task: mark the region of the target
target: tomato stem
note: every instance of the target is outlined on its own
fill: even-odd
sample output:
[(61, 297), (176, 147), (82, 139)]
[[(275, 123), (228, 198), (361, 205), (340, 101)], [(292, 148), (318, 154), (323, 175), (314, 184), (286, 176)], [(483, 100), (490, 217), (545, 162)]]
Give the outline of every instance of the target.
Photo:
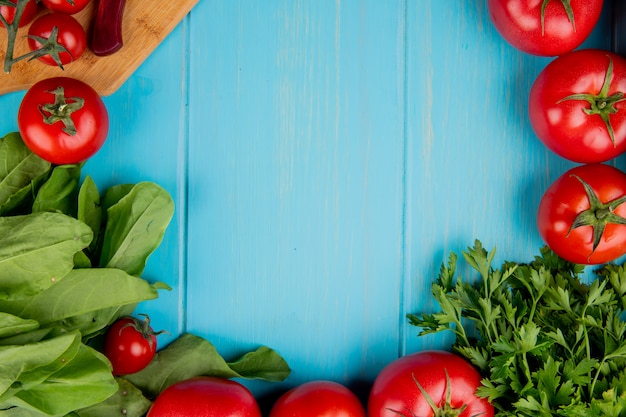
[(579, 181), (580, 181), (584, 188), (588, 198), (590, 208), (579, 213), (574, 220), (569, 229), (568, 234), (573, 230), (579, 227), (590, 226), (593, 228), (593, 242), (592, 251), (589, 256), (593, 255), (600, 242), (605, 229), (608, 224), (626, 225), (626, 218), (622, 217), (615, 213), (615, 210), (626, 201), (626, 195), (606, 203), (601, 202), (593, 188), (581, 178), (576, 175), (571, 175)]
[[(467, 407), (467, 404), (463, 404), (460, 408), (455, 408), (451, 403), (452, 399), (451, 394), (451, 381), (447, 369), (444, 369), (446, 380), (445, 399), (444, 397), (442, 405), (437, 405), (432, 398), (419, 382), (413, 373), (412, 376), (413, 380), (417, 386), (425, 400), (432, 409), (434, 417), (458, 417), (464, 412)], [(403, 417), (407, 416), (399, 411), (391, 409), (387, 409)], [(411, 412), (411, 414), (415, 417), (420, 417)]]
[(69, 52), (66, 48), (58, 42), (58, 27), (54, 28), (49, 38), (34, 37), (43, 45), (39, 48), (22, 55), (15, 57), (15, 44), (17, 37), (19, 27), (19, 23), (29, 0), (16, 0), (16, 3), (12, 3), (7, 0), (0, 0), (0, 5), (6, 5), (10, 7), (15, 7), (15, 16), (10, 24), (4, 17), (0, 15), (0, 21), (7, 30), (7, 45), (4, 63), (4, 72), (8, 74), (11, 70), (13, 65), (21, 60), (28, 59), (32, 60), (45, 55), (50, 55), (60, 68), (63, 69), (59, 56), (59, 52)]
[(597, 94), (584, 93), (580, 94), (573, 94), (559, 100), (556, 104), (570, 100), (576, 100), (587, 101), (591, 107), (583, 109), (584, 113), (590, 116), (597, 115), (601, 118), (605, 125), (613, 146), (615, 146), (615, 134), (610, 119), (610, 115), (618, 112), (618, 109), (614, 106), (618, 103), (625, 100), (623, 92), (619, 91), (609, 96), (609, 91), (613, 78), (614, 71), (613, 68), (613, 59), (608, 55), (609, 63), (600, 92)]
[(151, 348), (153, 347), (153, 341), (151, 336), (157, 336), (161, 334), (168, 333), (167, 331), (163, 330), (156, 332), (153, 330), (150, 324), (150, 317), (146, 314), (138, 314), (144, 317), (143, 320), (133, 317), (129, 317), (132, 319), (132, 323), (128, 323), (120, 328), (120, 334), (123, 329), (127, 327), (131, 327), (141, 334), (143, 338), (147, 340)]
[(55, 123), (60, 122), (64, 124), (64, 128), (62, 130), (69, 135), (72, 136), (76, 135), (77, 131), (71, 116), (74, 112), (80, 109), (84, 106), (84, 99), (80, 97), (73, 97), (69, 98), (70, 101), (65, 97), (64, 88), (60, 85), (54, 91), (47, 91), (55, 96), (54, 103), (49, 103), (41, 105), (39, 109), (45, 123), (51, 125)]
[[(574, 31), (576, 31), (575, 21), (574, 16), (573, 10), (571, 6), (571, 0), (560, 0), (565, 10), (569, 20), (573, 27)], [(548, 4), (552, 0), (543, 0), (541, 7), (541, 19), (542, 37), (545, 33), (545, 10)]]

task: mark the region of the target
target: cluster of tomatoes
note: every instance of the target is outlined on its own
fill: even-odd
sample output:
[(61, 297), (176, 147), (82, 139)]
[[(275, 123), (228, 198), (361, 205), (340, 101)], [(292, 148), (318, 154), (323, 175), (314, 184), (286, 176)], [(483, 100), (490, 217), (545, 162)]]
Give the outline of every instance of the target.
[(574, 162), (576, 166), (563, 174), (550, 186), (541, 199), (538, 211), (537, 223), (541, 237), (554, 252), (568, 261), (579, 264), (598, 264), (610, 262), (626, 254), (626, 207), (622, 204), (626, 199), (626, 175), (620, 170), (606, 163), (626, 152), (626, 59), (612, 52), (598, 49), (577, 49), (588, 37), (599, 20), (603, 6), (603, 0), (489, 0), (488, 5), (491, 18), (496, 28), (505, 40), (521, 51), (538, 56), (556, 57), (539, 73), (531, 88), (528, 104), (530, 122), (535, 133), (548, 149), (566, 160)]
[[(269, 417), (312, 417), (331, 416), (354, 417), (441, 416), (476, 416), (493, 417), (494, 410), (487, 400), (476, 397), (474, 393), (480, 382), (480, 376), (473, 366), (459, 356), (443, 351), (424, 351), (405, 356), (391, 363), (378, 375), (370, 392), (366, 411), (358, 397), (344, 385), (326, 380), (315, 380), (296, 386), (279, 397), (270, 410)], [(148, 413), (148, 417), (197, 416), (214, 416), (261, 417), (259, 406), (250, 391), (238, 382), (212, 377), (196, 377), (170, 386), (158, 397)]]
[[(18, 22), (19, 27), (24, 27), (30, 24), (28, 31), (28, 44), (31, 52), (35, 53), (45, 47), (46, 54), (37, 54), (36, 58), (47, 65), (58, 66), (62, 67), (80, 58), (86, 49), (88, 44), (86, 31), (73, 15), (83, 10), (89, 4), (89, 0), (74, 0), (70, 2), (66, 0), (28, 0)], [(0, 6), (0, 13), (10, 25), (15, 18), (16, 7), (6, 6)], [(43, 7), (48, 13), (41, 13)], [(17, 5), (17, 0), (10, 1)]]

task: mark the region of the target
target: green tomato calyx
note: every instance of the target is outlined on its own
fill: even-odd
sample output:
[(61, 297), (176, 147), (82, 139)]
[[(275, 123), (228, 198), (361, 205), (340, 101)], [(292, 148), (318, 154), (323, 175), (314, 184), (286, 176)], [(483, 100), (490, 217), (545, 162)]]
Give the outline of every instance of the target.
[(152, 336), (157, 336), (167, 332), (163, 330), (156, 332), (153, 330), (150, 324), (150, 317), (146, 314), (138, 314), (144, 317), (144, 319), (140, 319), (133, 317), (129, 317), (131, 321), (123, 326), (118, 330), (120, 335), (125, 328), (131, 328), (138, 332), (142, 337), (148, 341), (150, 348), (154, 348), (153, 343)]
[(43, 117), (44, 123), (51, 125), (60, 122), (64, 124), (62, 131), (71, 136), (77, 135), (77, 131), (71, 116), (76, 111), (80, 109), (84, 106), (84, 99), (80, 97), (75, 97), (67, 98), (66, 99), (64, 89), (61, 85), (52, 91), (48, 91), (49, 93), (54, 95), (55, 98), (53, 103), (44, 104), (39, 106), (39, 110)]
[(28, 35), (28, 37), (37, 41), (42, 46), (32, 52), (32, 56), (28, 55), (29, 59), (31, 60), (48, 55), (52, 58), (55, 63), (62, 69), (64, 69), (62, 61), (60, 57), (60, 53), (66, 53), (71, 54), (67, 48), (58, 42), (58, 27), (54, 26), (48, 38), (32, 35)]
[(592, 251), (589, 256), (593, 255), (600, 242), (607, 224), (611, 224), (626, 225), (626, 219), (615, 213), (615, 210), (626, 201), (626, 195), (606, 203), (602, 203), (591, 186), (582, 179), (576, 175), (571, 175), (579, 181), (580, 181), (584, 188), (588, 198), (590, 207), (577, 215), (570, 227), (568, 234), (574, 229), (585, 226), (591, 226), (593, 229), (593, 242)]
[(592, 116), (596, 115), (600, 117), (604, 123), (606, 127), (613, 146), (615, 146), (615, 139), (614, 130), (610, 121), (610, 115), (619, 112), (615, 106), (617, 103), (625, 100), (624, 93), (619, 91), (609, 96), (609, 91), (613, 77), (613, 60), (609, 55), (609, 64), (606, 72), (601, 90), (598, 94), (585, 93), (579, 94), (573, 94), (559, 100), (556, 104), (569, 100), (578, 100), (587, 101), (591, 107), (583, 109), (586, 115)]
[[(568, 17), (568, 19), (572, 25), (575, 32), (576, 30), (574, 15), (573, 10), (571, 6), (571, 0), (560, 0), (560, 1), (564, 8)], [(542, 37), (545, 32), (545, 10), (548, 4), (552, 0), (543, 0), (541, 7), (541, 19)]]
[[(429, 395), (416, 378), (414, 374), (412, 374), (412, 378), (419, 389), (422, 395), (433, 411), (433, 417), (458, 417), (464, 412), (467, 407), (467, 403), (456, 409), (451, 403), (451, 381), (447, 369), (444, 369), (446, 377), (446, 382), (445, 399), (442, 405), (437, 405), (431, 396)], [(387, 409), (403, 417), (418, 417), (411, 410), (409, 416), (400, 411), (389, 409)], [(470, 417), (476, 417), (475, 415)]]

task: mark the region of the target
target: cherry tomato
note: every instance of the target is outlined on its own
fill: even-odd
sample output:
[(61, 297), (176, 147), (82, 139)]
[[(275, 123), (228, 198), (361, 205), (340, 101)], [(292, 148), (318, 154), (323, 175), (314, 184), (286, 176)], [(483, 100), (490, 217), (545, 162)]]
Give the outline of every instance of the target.
[(330, 381), (311, 381), (298, 386), (283, 394), (274, 405), (270, 413), (269, 417), (322, 417), (326, 416), (355, 417), (366, 417), (365, 411), (363, 406), (355, 394), (346, 387), (338, 383)]
[(64, 77), (53, 77), (35, 83), (25, 94), (18, 112), (18, 123), (19, 131), (25, 143), (33, 153), (55, 164), (71, 164), (83, 162), (97, 152), (104, 143), (108, 134), (109, 124), (108, 113), (103, 101), (96, 91), (87, 84), (76, 79)]
[(495, 27), (502, 37), (514, 47), (526, 53), (541, 56), (557, 56), (571, 51), (580, 46), (588, 37), (598, 21), (602, 11), (603, 0), (488, 0), (488, 8), (491, 19)]
[(531, 89), (529, 100), (529, 113), (531, 125), (539, 138), (549, 149), (562, 157), (572, 161), (583, 163), (605, 162), (623, 153), (626, 149), (626, 103), (622, 98), (626, 89), (626, 59), (607, 51), (588, 49), (575, 51), (557, 58), (545, 67), (535, 81)]
[[(374, 381), (368, 401), (368, 417), (387, 417), (410, 416), (428, 417), (448, 415), (463, 417), (479, 416), (484, 417), (494, 417), (494, 407), (485, 399), (477, 397), (475, 393), (481, 382), (481, 376), (472, 365), (460, 356), (444, 351), (423, 351), (407, 355), (392, 362), (381, 371)], [(435, 411), (429, 403), (429, 398), (439, 410)], [(462, 407), (466, 408), (460, 413)]]
[(260, 409), (254, 397), (248, 389), (236, 381), (214, 377), (195, 377), (174, 384), (166, 388), (156, 399), (148, 412), (147, 417), (261, 417)]
[(86, 8), (86, 7), (90, 2), (90, 0), (41, 0), (44, 6), (51, 11), (56, 12), (69, 14), (73, 14), (77, 13)]
[(611, 166), (603, 164), (588, 164), (573, 168), (562, 175), (550, 186), (541, 199), (538, 211), (537, 222), (540, 234), (546, 243), (557, 255), (571, 262), (581, 264), (593, 264), (606, 263), (626, 254), (626, 205), (622, 204), (626, 199), (626, 174)]
[(132, 317), (124, 317), (119, 319), (109, 327), (105, 336), (103, 352), (113, 366), (113, 374), (118, 375), (126, 375), (138, 372), (146, 367), (153, 360), (157, 347), (156, 334), (151, 328), (147, 317), (143, 320)]
[[(28, 0), (19, 22), (18, 27), (23, 27), (32, 22), (38, 13), (40, 9), (36, 0)], [(10, 25), (13, 22), (15, 16), (16, 8), (11, 6), (1, 5), (0, 8), (0, 13)], [(17, 0), (10, 0), (12, 3), (17, 4)]]
[[(38, 17), (31, 25), (28, 32), (29, 35), (28, 40), (29, 47), (32, 51), (40, 49), (45, 45), (52, 42), (53, 51), (37, 58), (45, 64), (56, 66), (62, 66), (70, 63), (78, 59), (84, 52), (87, 46), (87, 38), (85, 30), (79, 22), (73, 17), (66, 14), (53, 12)], [(59, 44), (64, 48), (58, 48)], [(54, 45), (55, 40), (58, 45)]]

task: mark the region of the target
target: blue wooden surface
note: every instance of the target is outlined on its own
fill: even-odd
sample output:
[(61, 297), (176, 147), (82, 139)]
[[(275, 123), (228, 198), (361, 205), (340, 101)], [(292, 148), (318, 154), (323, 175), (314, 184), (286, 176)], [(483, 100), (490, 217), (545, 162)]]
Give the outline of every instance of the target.
[[(497, 260), (529, 261), (542, 244), (535, 226), (535, 211), (542, 193), (571, 164), (551, 154), (536, 139), (527, 120), (526, 101), (532, 81), (550, 59), (527, 56), (504, 43), (490, 23), (484, 0), (202, 0), (116, 94), (105, 98), (113, 124), (107, 144), (84, 168), (102, 188), (116, 183), (149, 180), (162, 184), (174, 197), (178, 209), (162, 245), (149, 261), (146, 277), (168, 282), (174, 290), (139, 308), (152, 316), (155, 327), (171, 332), (160, 337), (165, 344), (185, 330), (207, 337), (228, 360), (264, 343), (280, 352), (294, 369), (284, 384), (245, 382), (260, 399), (312, 379), (331, 379), (365, 391), (381, 367), (401, 355), (421, 349), (447, 347), (447, 337), (416, 338), (417, 331), (406, 324), (405, 313), (434, 309), (428, 287), (451, 250), (459, 253), (479, 238), (487, 248), (497, 247)], [(585, 46), (610, 48), (609, 1), (606, 14)], [(0, 108), (8, 116), (18, 108), (23, 92), (0, 96)], [(0, 121), (0, 133), (16, 130), (16, 121), (5, 115)]]

